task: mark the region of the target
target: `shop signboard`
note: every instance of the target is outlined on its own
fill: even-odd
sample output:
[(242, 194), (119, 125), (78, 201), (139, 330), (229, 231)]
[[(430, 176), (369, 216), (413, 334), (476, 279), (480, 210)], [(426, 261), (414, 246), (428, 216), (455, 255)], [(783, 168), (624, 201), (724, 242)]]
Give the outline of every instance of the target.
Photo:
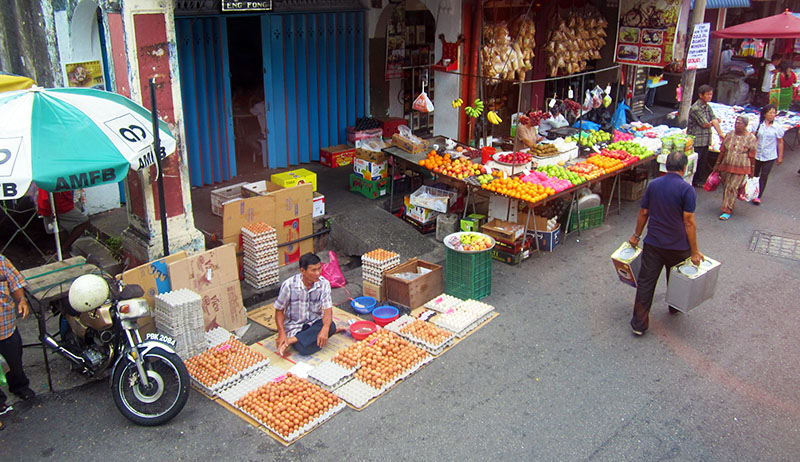
[(104, 76), (101, 61), (95, 60), (96, 61), (77, 62), (64, 64), (64, 72), (66, 76), (66, 83), (68, 87), (84, 87), (89, 88), (104, 89)]
[(620, 0), (620, 14), (615, 53), (617, 62), (623, 64), (638, 65), (656, 67), (664, 67), (671, 61), (676, 41), (676, 32), (681, 12), (681, 0)]
[(264, 11), (271, 11), (273, 8), (273, 4), (272, 0), (257, 1), (253, 0), (221, 0), (221, 12), (241, 12)]
[(702, 23), (695, 25), (691, 41), (687, 55), (686, 69), (707, 69), (708, 48), (710, 32), (710, 23)]

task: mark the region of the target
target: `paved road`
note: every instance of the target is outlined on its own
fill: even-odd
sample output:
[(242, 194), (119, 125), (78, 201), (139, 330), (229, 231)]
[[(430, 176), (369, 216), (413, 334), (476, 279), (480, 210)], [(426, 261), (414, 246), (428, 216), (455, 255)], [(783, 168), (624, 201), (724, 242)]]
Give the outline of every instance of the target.
[(608, 255), (632, 233), (638, 205), (625, 202), (621, 215), (611, 215), (602, 227), (570, 239), (554, 252), (513, 267), (495, 263), (492, 294), (489, 299), (501, 316), (359, 413), (350, 408), (287, 449), (194, 391), (184, 412), (167, 425), (154, 430), (130, 425), (115, 409), (106, 383), (86, 384), (68, 391), (44, 395), (31, 405), (23, 405), (4, 419), (8, 425), (0, 436), (3, 460), (105, 459), (148, 460), (154, 458), (201, 461), (232, 460), (549, 460), (634, 461), (649, 460), (714, 461), (796, 461), (800, 452), (800, 390), (797, 287), (800, 282), (800, 262), (752, 253), (747, 249), (755, 229), (787, 235), (799, 229), (798, 199), (800, 154), (789, 153), (786, 164), (775, 169), (761, 208), (739, 202), (732, 221), (718, 221), (721, 192), (699, 194), (698, 217), (701, 251), (724, 262), (716, 297), (688, 315), (669, 316), (664, 303), (663, 277), (656, 294), (650, 331), (642, 339), (632, 336), (628, 324), (634, 290), (617, 282)]

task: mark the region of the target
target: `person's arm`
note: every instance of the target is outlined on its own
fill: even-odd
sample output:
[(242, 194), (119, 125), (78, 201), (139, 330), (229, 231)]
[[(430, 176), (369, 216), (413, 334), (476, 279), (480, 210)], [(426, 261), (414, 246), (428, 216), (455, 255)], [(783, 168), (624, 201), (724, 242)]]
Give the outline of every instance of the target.
[(779, 165), (782, 163), (784, 151), (784, 142), (783, 138), (778, 138), (777, 143), (778, 155), (777, 164)]
[(699, 251), (697, 243), (695, 215), (693, 212), (683, 212), (684, 224), (691, 251), (691, 260), (693, 264), (698, 265), (704, 260), (703, 254)]
[(634, 247), (638, 247), (639, 242), (642, 234), (649, 218), (649, 209), (641, 208), (637, 218), (637, 222), (634, 233), (629, 240), (629, 243)]
[(322, 323), (322, 328), (318, 336), (317, 340), (317, 344), (320, 348), (324, 348), (327, 344), (329, 331), (332, 321), (332, 307), (323, 310)]
[(712, 171), (717, 171), (723, 160), (727, 151), (725, 143), (725, 138), (722, 138), (721, 141), (720, 146), (720, 150), (715, 163), (713, 167)]
[(284, 351), (288, 346), (287, 338), (284, 324), (285, 322), (285, 314), (283, 310), (279, 310), (275, 309), (275, 316), (278, 333), (278, 337), (276, 339), (276, 346), (279, 352)]
[(13, 291), (13, 297), (17, 303), (18, 308), (18, 312), (23, 319), (27, 317), (29, 313), (30, 309), (26, 298), (24, 294), (24, 288), (20, 288)]

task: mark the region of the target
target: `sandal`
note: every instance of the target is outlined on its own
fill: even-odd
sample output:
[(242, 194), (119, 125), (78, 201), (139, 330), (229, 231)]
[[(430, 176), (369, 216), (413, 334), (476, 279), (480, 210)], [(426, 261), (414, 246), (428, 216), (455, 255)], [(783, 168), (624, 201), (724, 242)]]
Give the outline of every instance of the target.
[(728, 213), (722, 213), (719, 217), (720, 220), (726, 221), (731, 218), (731, 215)]

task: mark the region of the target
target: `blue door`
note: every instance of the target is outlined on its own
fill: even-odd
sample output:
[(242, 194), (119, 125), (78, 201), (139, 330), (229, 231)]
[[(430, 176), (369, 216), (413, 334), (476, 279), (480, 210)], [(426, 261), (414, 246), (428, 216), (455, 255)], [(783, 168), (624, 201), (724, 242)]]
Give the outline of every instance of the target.
[(284, 14), (262, 15), (261, 20), (267, 124), (268, 168), (278, 168), (319, 160), (319, 152), (321, 148), (346, 142), (346, 126), (355, 124), (355, 118), (364, 117), (366, 110), (365, 67), (365, 39), (364, 12), (339, 12), (335, 13)]
[(185, 130), (191, 186), (202, 186), (228, 181), (236, 176), (236, 157), (234, 139), (226, 19), (222, 17), (202, 18), (175, 18), (176, 27)]

